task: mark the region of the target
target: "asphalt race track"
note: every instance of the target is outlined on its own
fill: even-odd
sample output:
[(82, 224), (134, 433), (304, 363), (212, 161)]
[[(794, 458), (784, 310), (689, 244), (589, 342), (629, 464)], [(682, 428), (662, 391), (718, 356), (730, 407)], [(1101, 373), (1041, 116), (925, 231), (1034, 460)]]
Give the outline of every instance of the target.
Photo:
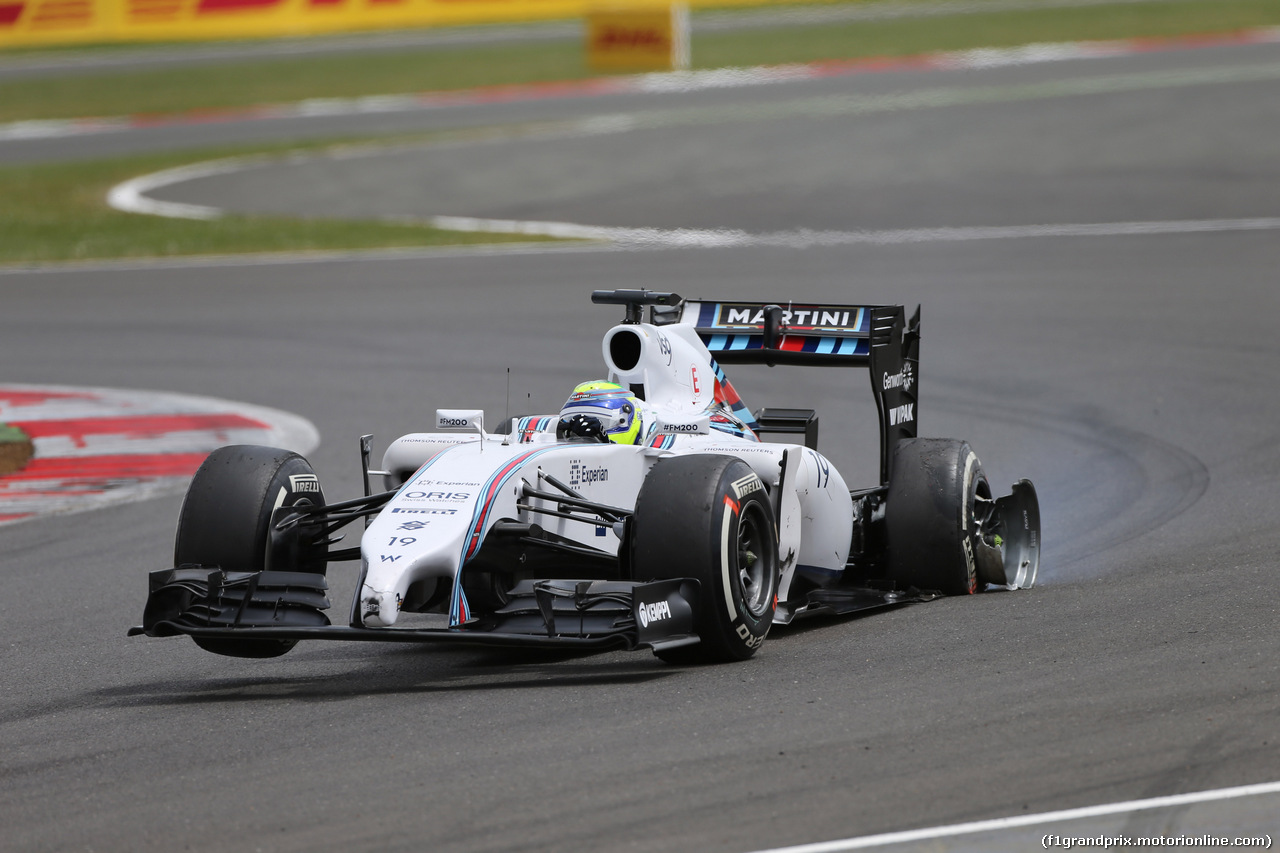
[[(366, 254), (341, 258), (118, 264), (2, 272), (4, 381), (153, 389), (222, 397), (293, 411), (317, 424), (324, 440), (311, 457), (332, 498), (359, 492), (358, 435), (375, 432), (378, 446), (427, 424), (435, 407), (484, 406), (490, 416), (555, 411), (574, 384), (599, 374), (599, 338), (620, 312), (588, 303), (594, 287), (669, 289), (690, 296), (922, 303), (921, 434), (968, 438), (998, 491), (1023, 476), (1038, 484), (1045, 526), (1040, 586), (776, 630), (752, 662), (708, 668), (668, 667), (645, 653), (577, 657), (312, 643), (270, 662), (217, 658), (185, 640), (125, 639), (146, 598), (146, 571), (167, 566), (180, 495), (0, 529), (0, 848), (18, 850), (749, 851), (1280, 780), (1280, 646), (1277, 642), (1280, 313), (1280, 159), (1280, 46), (1255, 45), (962, 72), (901, 72), (742, 89), (445, 110), (403, 119), (448, 126), (629, 116), (606, 134), (498, 135), (490, 142), (285, 165), (168, 187), (156, 197), (241, 210), (463, 216), (791, 236), (718, 248), (611, 246)], [(731, 371), (749, 405), (819, 405), (823, 448), (859, 486), (875, 478), (874, 424), (864, 375), (827, 370)], [(1104, 825), (1113, 835), (1277, 835), (1280, 796), (1122, 813)], [(1041, 827), (1010, 837), (955, 836), (896, 850), (1040, 849)], [(345, 600), (354, 578), (335, 568), (335, 598)], [(1105, 827), (1084, 819), (1061, 835)]]

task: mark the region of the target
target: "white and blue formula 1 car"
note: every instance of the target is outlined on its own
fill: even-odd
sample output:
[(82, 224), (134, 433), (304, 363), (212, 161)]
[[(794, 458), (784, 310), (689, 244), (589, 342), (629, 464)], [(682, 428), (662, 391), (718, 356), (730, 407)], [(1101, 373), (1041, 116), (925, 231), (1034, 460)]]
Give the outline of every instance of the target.
[[(370, 470), (371, 438), (361, 437), (365, 496), (330, 504), (307, 460), (287, 450), (234, 445), (215, 450), (195, 475), (178, 520), (174, 568), (153, 572), (142, 624), (130, 634), (188, 635), (208, 651), (241, 657), (275, 657), (305, 638), (652, 650), (662, 659), (676, 662), (738, 660), (754, 655), (772, 626), (810, 612), (841, 613), (982, 590), (990, 584), (1022, 589), (1033, 585), (1039, 561), (1039, 511), (1034, 487), (1025, 479), (996, 499), (974, 453), (965, 441), (917, 438), (919, 310), (908, 320), (902, 307), (700, 302), (651, 291), (596, 291), (593, 302), (625, 306), (625, 319), (602, 339), (606, 379), (578, 386), (560, 413), (511, 419), (489, 434), (481, 410), (438, 409), (436, 431), (402, 436), (387, 448), (380, 471)], [(854, 491), (817, 448), (818, 422), (812, 410), (747, 409), (721, 368), (734, 363), (866, 367), (879, 413), (880, 484)], [(359, 562), (359, 576), (345, 626), (329, 623), (326, 569), (340, 561)], [(338, 529), (364, 519), (359, 547), (338, 548)], [(384, 477), (389, 491), (371, 494), (370, 477)], [(765, 441), (779, 435), (802, 443)]]

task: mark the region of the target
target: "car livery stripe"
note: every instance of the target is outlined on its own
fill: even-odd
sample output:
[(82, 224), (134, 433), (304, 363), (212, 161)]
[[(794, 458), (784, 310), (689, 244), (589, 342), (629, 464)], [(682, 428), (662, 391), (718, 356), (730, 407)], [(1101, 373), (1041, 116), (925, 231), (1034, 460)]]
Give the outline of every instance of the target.
[(672, 434), (659, 434), (652, 442), (650, 446), (654, 448), (663, 449), (669, 449), (675, 444), (676, 435)]
[(468, 620), (470, 612), (461, 583), (461, 574), (465, 565), (475, 556), (481, 545), (486, 524), (497, 494), (514, 473), (527, 461), (557, 448), (548, 447), (526, 452), (510, 460), (491, 476), (481, 490), (481, 495), (465, 538), (463, 547), (453, 581), (454, 590), (450, 608), (450, 628), (456, 628)]
[(716, 401), (729, 407), (734, 416), (747, 428), (748, 434), (743, 436), (756, 440), (758, 439), (754, 432), (759, 426), (754, 416), (744, 403), (728, 379), (723, 369), (712, 356), (710, 363), (714, 376), (714, 397)]
[(532, 416), (521, 418), (518, 425), (519, 443), (529, 443), (535, 434), (549, 431), (554, 419), (550, 416)]
[[(830, 336), (810, 336), (788, 335), (783, 337), (778, 348), (782, 351), (833, 354), (845, 356), (870, 354), (870, 339)], [(704, 342), (710, 352), (737, 352), (763, 349), (764, 340), (762, 335), (730, 335), (714, 334), (705, 336)]]
[(696, 324), (696, 328), (708, 328), (713, 326), (719, 309), (719, 303), (704, 302), (700, 304), (698, 320)]
[(778, 349), (792, 352), (803, 351), (807, 339), (796, 336), (788, 336), (784, 335), (779, 343)]
[(467, 444), (464, 443), (445, 448), (445, 449), (438, 452), (424, 463), (412, 476), (407, 479), (397, 491), (393, 499), (397, 498), (412, 485), (416, 485), (420, 477), (425, 471), (442, 458), (445, 454)]

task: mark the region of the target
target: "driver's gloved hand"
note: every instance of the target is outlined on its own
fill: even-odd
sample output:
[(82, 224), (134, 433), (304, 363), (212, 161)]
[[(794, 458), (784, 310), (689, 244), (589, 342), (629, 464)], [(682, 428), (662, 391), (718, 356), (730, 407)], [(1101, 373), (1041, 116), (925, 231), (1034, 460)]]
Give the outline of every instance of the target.
[(598, 419), (584, 414), (579, 413), (560, 420), (557, 429), (557, 438), (575, 437), (592, 439), (602, 442), (607, 442), (608, 438), (603, 427)]

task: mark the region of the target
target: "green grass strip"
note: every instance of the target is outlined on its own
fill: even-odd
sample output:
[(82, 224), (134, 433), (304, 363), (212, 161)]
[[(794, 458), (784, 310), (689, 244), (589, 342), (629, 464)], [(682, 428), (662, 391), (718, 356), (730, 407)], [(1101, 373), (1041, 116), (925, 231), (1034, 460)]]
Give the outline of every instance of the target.
[[(93, 70), (81, 74), (0, 82), (0, 121), (213, 110), (318, 97), (346, 97), (444, 90), (490, 85), (580, 79), (589, 76), (581, 43), (573, 41), (442, 48), (240, 61), (150, 70)], [(975, 13), (703, 34), (694, 37), (692, 53), (695, 68), (708, 68), (916, 54), (935, 51), (1019, 45), (1033, 42), (1108, 39), (1218, 32), (1280, 24), (1280, 0), (1169, 0), (1155, 2)]]
[(940, 17), (831, 24), (820, 27), (791, 28), (701, 37), (693, 47), (694, 61), (702, 67), (747, 64), (777, 64), (828, 59), (907, 56), (940, 51), (952, 51), (988, 47), (1008, 47), (1040, 42), (1063, 42), (1221, 33), (1280, 24), (1280, 0), (1173, 0), (1169, 1), (968, 14)]
[(302, 252), (404, 247), (408, 248), (532, 241), (532, 237), (461, 233), (408, 224), (361, 221), (230, 215), (213, 221), (182, 220), (119, 212), (107, 206), (105, 199), (110, 188), (131, 177), (202, 160), (251, 152), (225, 151), (152, 155), (83, 162), (0, 168), (0, 263), (14, 263), (257, 252)]

